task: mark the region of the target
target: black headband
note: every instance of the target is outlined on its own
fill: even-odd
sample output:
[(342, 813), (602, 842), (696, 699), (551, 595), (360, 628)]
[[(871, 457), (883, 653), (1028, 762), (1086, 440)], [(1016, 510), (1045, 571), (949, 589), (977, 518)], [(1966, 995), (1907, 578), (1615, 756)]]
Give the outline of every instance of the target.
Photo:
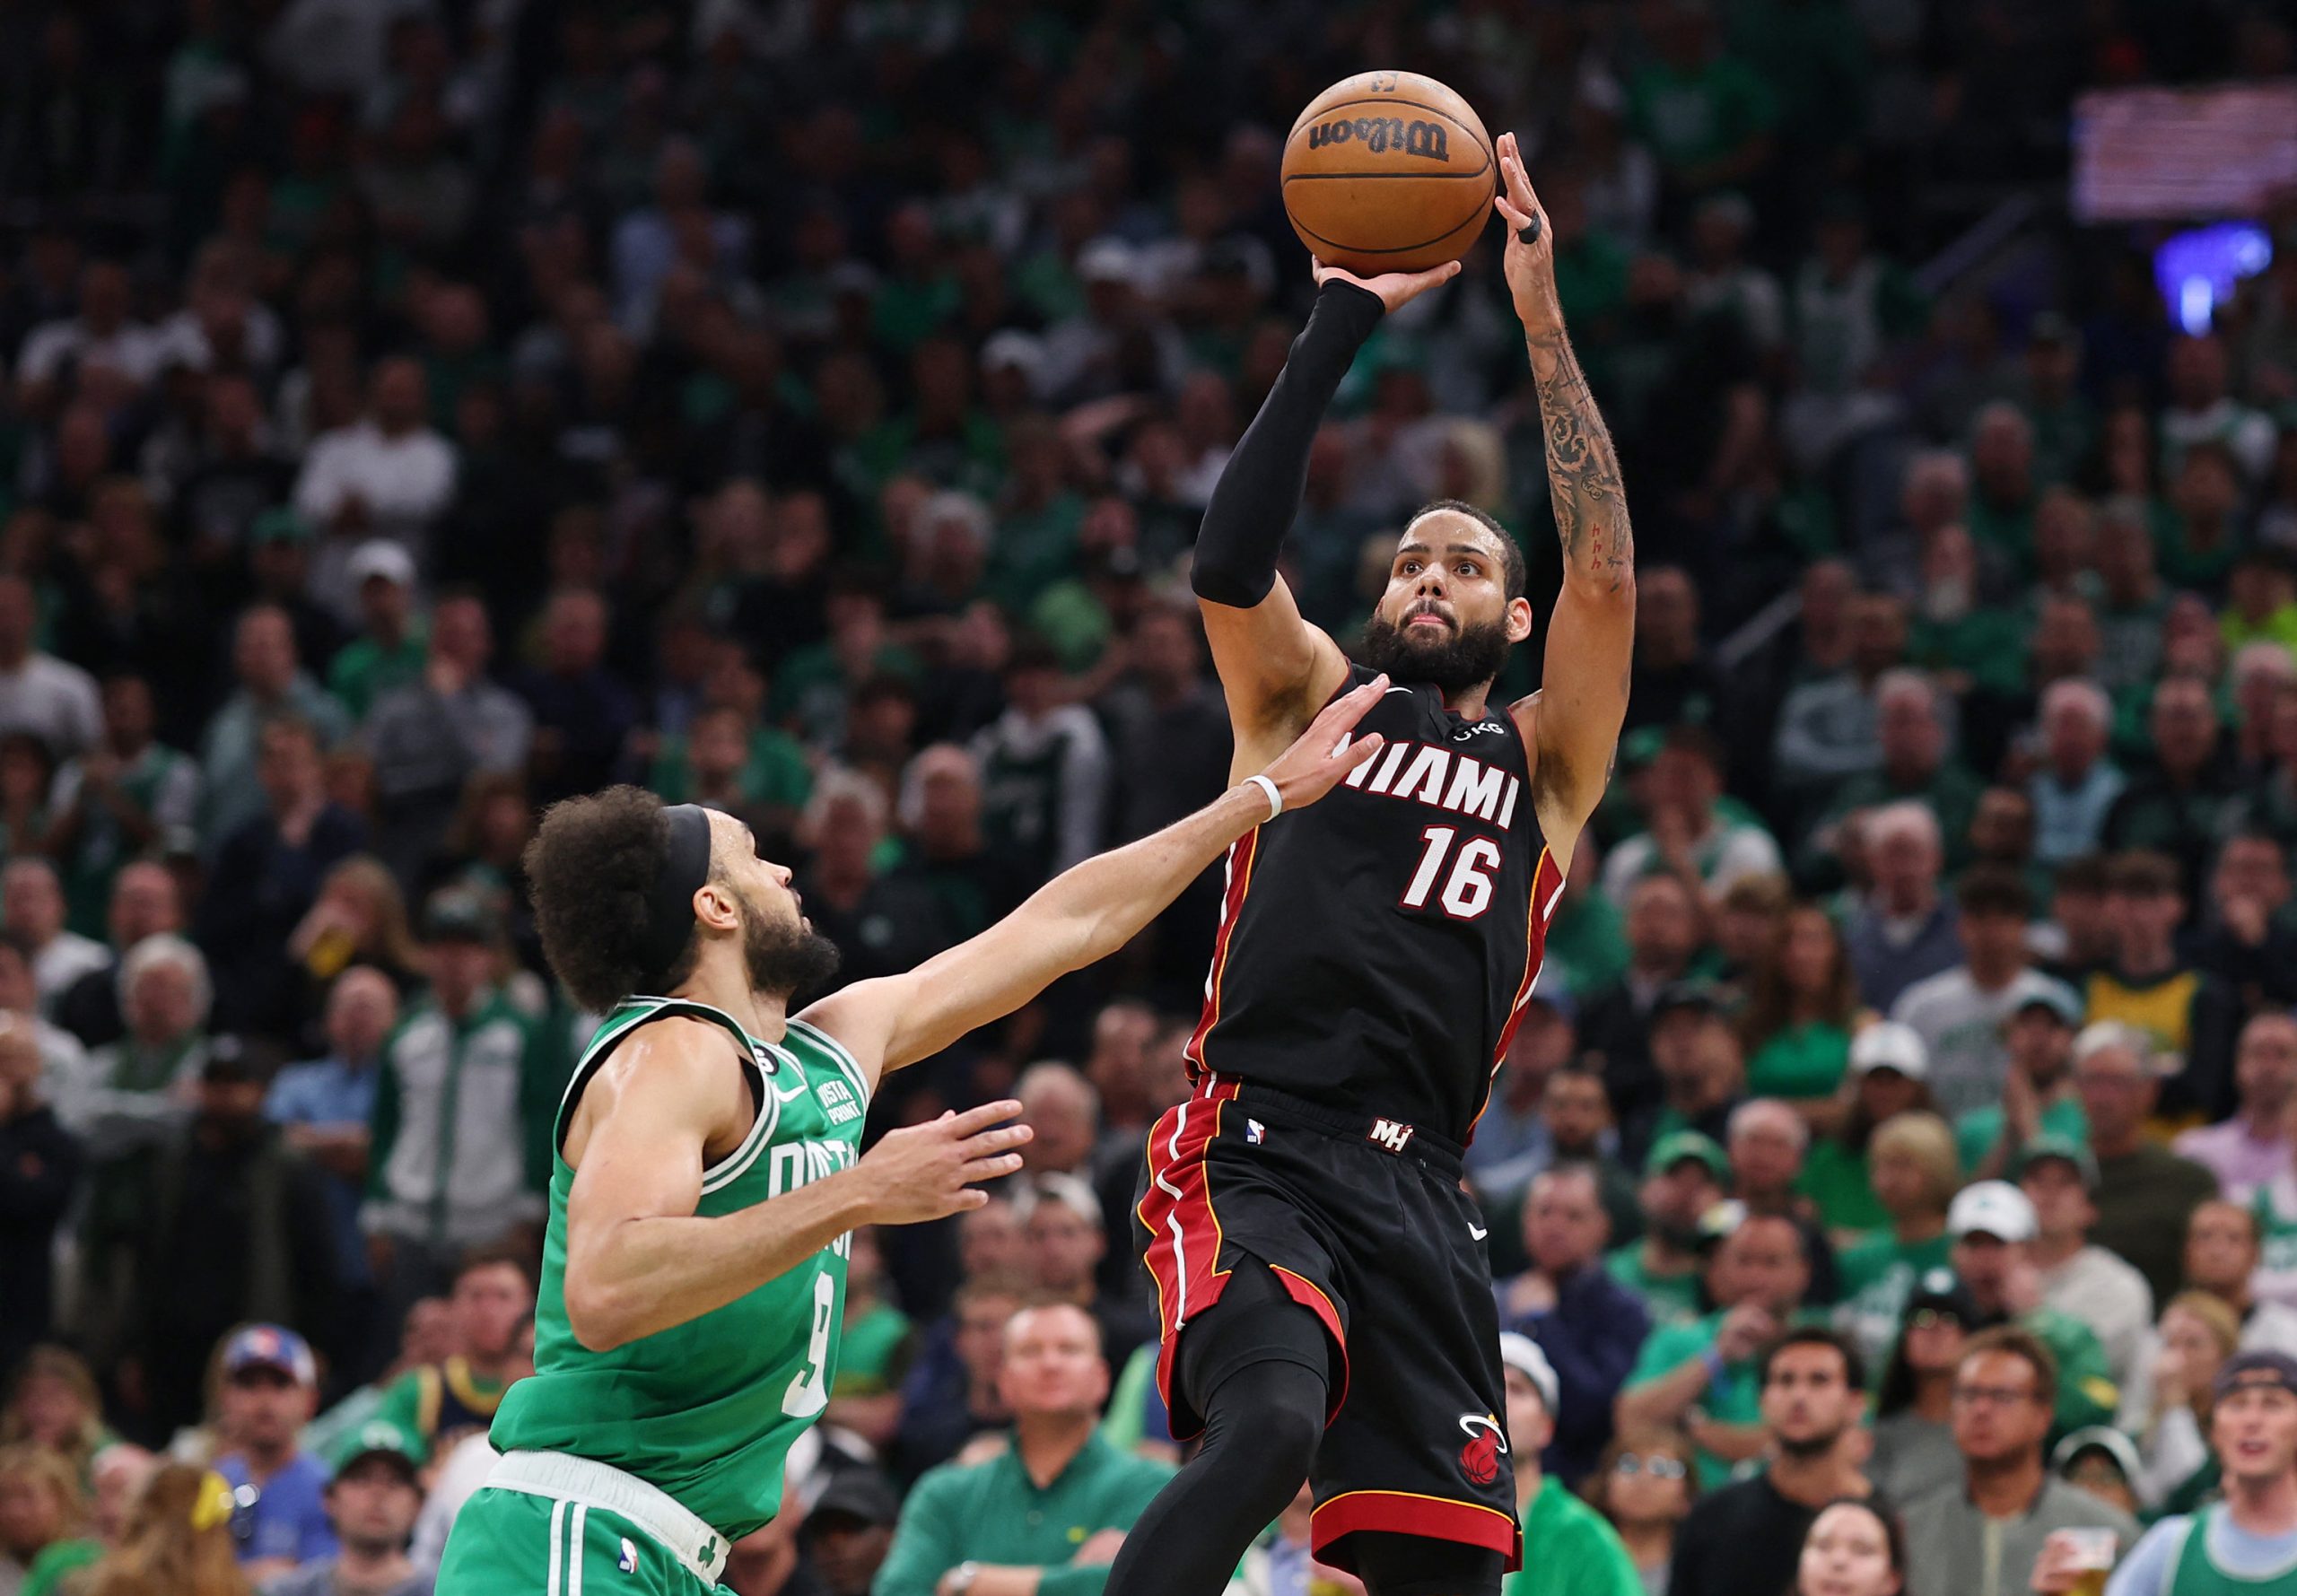
[(667, 842), (662, 867), (651, 888), (642, 954), (651, 986), (659, 990), (662, 979), (682, 957), (695, 925), (692, 897), (708, 877), (711, 847), (709, 811), (694, 804), (680, 804), (665, 807)]

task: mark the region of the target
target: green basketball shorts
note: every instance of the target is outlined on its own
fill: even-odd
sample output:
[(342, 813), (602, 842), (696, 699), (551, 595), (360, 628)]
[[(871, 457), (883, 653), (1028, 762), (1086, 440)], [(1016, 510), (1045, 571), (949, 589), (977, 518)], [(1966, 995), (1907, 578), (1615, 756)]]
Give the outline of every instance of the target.
[(715, 1592), (730, 1548), (724, 1538), (659, 1490), (607, 1465), (555, 1452), (508, 1453), (454, 1520), (436, 1586), (436, 1596), (699, 1596)]

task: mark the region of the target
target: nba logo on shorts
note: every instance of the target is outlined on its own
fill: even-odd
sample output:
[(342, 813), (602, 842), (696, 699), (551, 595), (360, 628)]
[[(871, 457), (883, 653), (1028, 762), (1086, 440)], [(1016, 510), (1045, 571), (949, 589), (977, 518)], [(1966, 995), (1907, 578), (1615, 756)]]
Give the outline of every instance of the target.
[(625, 1537), (620, 1539), (617, 1564), (619, 1571), (624, 1574), (634, 1573), (637, 1563), (637, 1550), (633, 1541)]
[(1246, 1140), (1249, 1145), (1262, 1145), (1265, 1138), (1265, 1130), (1263, 1125), (1256, 1120), (1248, 1119), (1246, 1122)]

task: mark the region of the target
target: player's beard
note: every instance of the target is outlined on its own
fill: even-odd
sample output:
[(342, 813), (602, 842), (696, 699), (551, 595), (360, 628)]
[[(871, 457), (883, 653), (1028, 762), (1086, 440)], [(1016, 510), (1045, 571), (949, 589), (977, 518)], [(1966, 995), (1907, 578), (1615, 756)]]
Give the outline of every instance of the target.
[(830, 939), (812, 930), (804, 921), (784, 922), (767, 916), (745, 894), (742, 897), (743, 946), (747, 975), (752, 989), (758, 993), (787, 999), (818, 990), (835, 974), (840, 962), (840, 951)]
[(1454, 631), (1398, 626), (1376, 613), (1366, 624), (1357, 654), (1365, 667), (1385, 673), (1398, 684), (1428, 683), (1446, 696), (1490, 682), (1504, 667), (1512, 646), (1507, 635), (1505, 617), (1483, 624), (1459, 624)]

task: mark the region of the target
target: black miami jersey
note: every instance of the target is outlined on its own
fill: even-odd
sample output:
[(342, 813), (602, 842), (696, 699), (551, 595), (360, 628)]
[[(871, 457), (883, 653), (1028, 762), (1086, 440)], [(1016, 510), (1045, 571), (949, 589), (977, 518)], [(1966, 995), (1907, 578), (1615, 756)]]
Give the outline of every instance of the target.
[[(1446, 709), (1437, 690), (1396, 684), (1360, 722), (1358, 734), (1379, 733), (1388, 746), (1316, 805), (1282, 814), (1231, 845), (1221, 920), (1201, 1021), (1187, 1047), (1192, 1070), (1274, 1088), (1314, 1103), (1380, 1116), (1465, 1144), (1538, 973), (1548, 921), (1561, 894), (1562, 875), (1545, 846), (1532, 804), (1530, 758), (1518, 728), (1504, 711), (1471, 720)], [(1353, 667), (1350, 686), (1374, 674)]]

